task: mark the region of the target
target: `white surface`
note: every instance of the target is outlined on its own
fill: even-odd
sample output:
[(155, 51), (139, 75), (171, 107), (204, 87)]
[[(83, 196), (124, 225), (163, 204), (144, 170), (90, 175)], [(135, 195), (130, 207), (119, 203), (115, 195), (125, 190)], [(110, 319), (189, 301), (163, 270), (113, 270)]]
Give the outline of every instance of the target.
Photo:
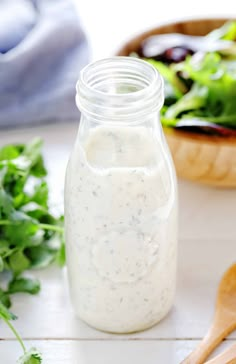
[[(40, 340), (36, 344), (44, 353), (45, 363), (84, 364), (114, 364), (119, 363), (150, 364), (154, 363), (167, 364), (178, 364), (192, 348), (195, 344), (194, 340), (200, 339), (206, 331), (212, 317), (217, 287), (221, 275), (235, 260), (236, 231), (235, 224), (236, 202), (236, 190), (219, 190), (197, 185), (179, 180), (180, 204), (180, 229), (179, 252), (178, 288), (174, 307), (168, 317), (155, 327), (147, 331), (132, 335), (111, 335), (94, 330), (82, 322), (75, 319), (70, 304), (67, 290), (66, 275), (66, 270), (61, 271), (56, 268), (34, 273), (42, 280), (42, 290), (39, 296), (18, 295), (14, 300), (13, 310), (19, 317), (15, 324), (23, 337), (29, 340)], [(62, 202), (62, 189), (66, 162), (76, 134), (77, 125), (73, 124), (55, 125), (16, 131), (0, 132), (0, 144), (17, 141), (25, 141), (37, 135), (42, 137), (45, 141), (44, 151), (48, 167), (50, 171), (50, 183), (54, 201), (61, 206)], [(0, 343), (1, 364), (12, 364), (17, 355), (18, 345), (7, 328), (1, 325), (0, 337), (5, 340)], [(230, 339), (236, 339), (235, 332)]]
[[(48, 364), (135, 364), (177, 364), (194, 348), (197, 343), (196, 341), (142, 341), (118, 341), (114, 342), (108, 341), (80, 341), (62, 340), (60, 341), (53, 340), (49, 341), (32, 341), (28, 343), (29, 347), (34, 346), (38, 348), (42, 354), (44, 359), (43, 363)], [(15, 357), (21, 355), (20, 349), (15, 342), (0, 342), (1, 364), (10, 364), (15, 363)], [(230, 344), (234, 342), (223, 343), (221, 348), (216, 353), (225, 349)]]

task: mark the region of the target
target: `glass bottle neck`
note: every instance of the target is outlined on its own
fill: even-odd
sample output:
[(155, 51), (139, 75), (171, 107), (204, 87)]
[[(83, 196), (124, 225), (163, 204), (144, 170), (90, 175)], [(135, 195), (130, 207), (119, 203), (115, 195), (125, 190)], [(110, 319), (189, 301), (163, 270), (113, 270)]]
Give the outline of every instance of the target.
[(137, 124), (156, 119), (158, 112), (162, 106), (163, 102), (163, 82), (161, 77), (154, 67), (148, 63), (139, 59), (128, 57), (114, 57), (95, 62), (89, 65), (81, 72), (80, 78), (77, 84), (77, 90), (76, 101), (79, 108), (86, 119), (101, 124), (115, 124), (124, 125)]

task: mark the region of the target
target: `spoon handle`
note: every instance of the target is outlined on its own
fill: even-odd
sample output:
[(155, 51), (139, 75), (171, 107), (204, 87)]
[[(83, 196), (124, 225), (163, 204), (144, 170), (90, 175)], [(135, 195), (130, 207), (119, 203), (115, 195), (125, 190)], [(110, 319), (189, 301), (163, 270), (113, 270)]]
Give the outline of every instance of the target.
[(232, 321), (232, 317), (228, 316), (227, 314), (223, 315), (221, 311), (221, 314), (216, 316), (211, 327), (206, 335), (200, 343), (196, 348), (185, 360), (180, 363), (183, 364), (203, 364), (212, 351), (217, 347), (220, 342), (236, 328), (236, 324)]
[(214, 358), (206, 362), (205, 364), (220, 364), (224, 363), (229, 364), (235, 364), (236, 362), (236, 344), (233, 345), (227, 349), (225, 351)]

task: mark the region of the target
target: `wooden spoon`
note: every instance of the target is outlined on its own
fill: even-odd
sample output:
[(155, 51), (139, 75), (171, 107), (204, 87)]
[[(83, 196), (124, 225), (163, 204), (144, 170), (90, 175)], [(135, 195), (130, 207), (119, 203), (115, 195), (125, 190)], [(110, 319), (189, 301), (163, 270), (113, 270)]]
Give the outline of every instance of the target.
[(235, 364), (236, 362), (236, 344), (233, 345), (227, 349), (225, 351), (214, 358), (206, 362), (205, 364), (224, 364), (222, 363), (229, 364)]
[(206, 335), (195, 350), (181, 363), (183, 364), (203, 364), (205, 360), (209, 355), (218, 345), (222, 340), (234, 330), (236, 329), (236, 263), (227, 270), (223, 276), (219, 286), (216, 305), (216, 308), (212, 324), (209, 330)]

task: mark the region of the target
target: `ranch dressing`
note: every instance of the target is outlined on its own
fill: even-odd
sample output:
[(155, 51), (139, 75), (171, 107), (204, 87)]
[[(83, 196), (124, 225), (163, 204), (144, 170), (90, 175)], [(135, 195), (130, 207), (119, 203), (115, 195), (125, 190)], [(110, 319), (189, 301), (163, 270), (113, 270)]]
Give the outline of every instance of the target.
[(148, 125), (144, 123), (134, 125), (101, 123), (91, 124), (87, 119), (82, 117), (77, 140), (67, 168), (65, 191), (65, 216), (67, 263), (72, 303), (78, 316), (92, 326), (105, 331), (124, 333), (142, 330), (155, 324), (165, 316), (173, 303), (175, 288), (177, 244), (177, 206), (175, 177), (171, 161), (162, 134), (156, 129), (157, 119), (151, 120)]

